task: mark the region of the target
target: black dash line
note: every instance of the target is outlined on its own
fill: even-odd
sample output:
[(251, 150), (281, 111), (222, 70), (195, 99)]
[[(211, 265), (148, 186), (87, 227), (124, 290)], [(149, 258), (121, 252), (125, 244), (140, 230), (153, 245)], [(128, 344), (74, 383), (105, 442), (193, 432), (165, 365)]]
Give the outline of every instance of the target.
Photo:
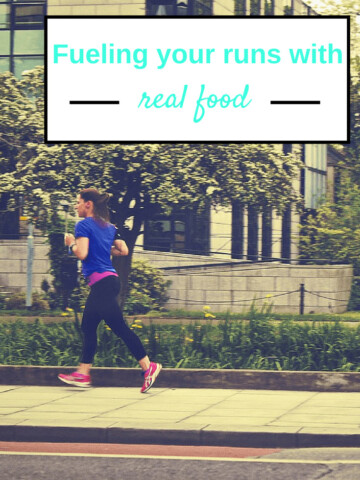
[(70, 100), (69, 104), (86, 105), (84, 104), (98, 105), (102, 104), (106, 105), (113, 104), (120, 104), (120, 101), (110, 100), (112, 101), (92, 100)]
[(289, 100), (283, 101), (279, 101), (273, 100), (275, 101), (270, 101), (271, 104), (286, 105), (293, 104), (297, 105), (314, 104), (318, 104), (318, 106), (321, 102), (319, 100), (313, 101), (312, 100), (306, 101)]

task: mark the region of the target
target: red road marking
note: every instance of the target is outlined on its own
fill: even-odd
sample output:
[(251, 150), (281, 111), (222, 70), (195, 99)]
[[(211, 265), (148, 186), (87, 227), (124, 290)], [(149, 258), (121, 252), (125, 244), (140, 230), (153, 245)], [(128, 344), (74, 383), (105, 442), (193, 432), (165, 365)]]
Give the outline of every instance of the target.
[(102, 444), (96, 443), (92, 444), (80, 443), (55, 443), (33, 442), (0, 442), (0, 451), (4, 452), (59, 453), (84, 454), (137, 455), (164, 456), (195, 457), (241, 458), (267, 455), (281, 451), (281, 449), (249, 448), (231, 447), (201, 446), (152, 445), (122, 444)]

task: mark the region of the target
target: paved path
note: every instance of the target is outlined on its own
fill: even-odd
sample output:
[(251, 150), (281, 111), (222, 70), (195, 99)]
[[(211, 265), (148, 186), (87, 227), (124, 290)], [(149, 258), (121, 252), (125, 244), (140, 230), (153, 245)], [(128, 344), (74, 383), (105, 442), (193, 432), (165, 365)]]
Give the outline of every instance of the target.
[(360, 393), (339, 393), (227, 389), (179, 389), (153, 388), (145, 395), (139, 393), (139, 388), (100, 388), (80, 389), (61, 385), (57, 387), (31, 386), (10, 386), (0, 385), (0, 441), (87, 442), (112, 443), (155, 443), (173, 445), (213, 445), (245, 447), (286, 448), (334, 446), (360, 447)]

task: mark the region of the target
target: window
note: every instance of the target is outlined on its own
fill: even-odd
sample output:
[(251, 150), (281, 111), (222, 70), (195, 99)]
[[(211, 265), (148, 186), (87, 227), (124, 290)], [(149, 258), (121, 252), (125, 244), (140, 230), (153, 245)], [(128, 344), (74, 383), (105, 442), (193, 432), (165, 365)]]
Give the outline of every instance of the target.
[(212, 6), (213, 0), (146, 0), (146, 9), (147, 15), (168, 16), (172, 15), (179, 16), (201, 16), (212, 15)]
[(196, 16), (211, 16), (213, 11), (213, 1), (211, 0), (205, 0), (199, 1), (201, 0), (195, 0), (193, 3), (193, 12), (192, 14)]
[(238, 16), (245, 16), (247, 12), (246, 11), (246, 0), (235, 0), (235, 15)]
[(264, 5), (264, 12), (266, 16), (270, 16), (275, 14), (275, 0), (265, 0)]
[(284, 0), (283, 5), (283, 12), (284, 16), (289, 16), (293, 15), (293, 9), (292, 0)]
[(44, 63), (44, 46), (43, 42), (44, 16), (46, 13), (46, 2), (43, 0), (10, 0), (3, 2), (0, 1), (0, 72), (9, 71), (13, 72), (16, 76), (20, 76), (23, 71)]
[(166, 252), (171, 252), (208, 255), (210, 243), (209, 234), (210, 210), (211, 209), (207, 208), (200, 212), (190, 209), (175, 211), (172, 215), (168, 216), (160, 214), (145, 222), (144, 241), (144, 249)]
[(258, 248), (259, 232), (259, 221), (258, 211), (255, 206), (248, 206), (248, 229), (247, 227), (248, 236), (247, 260), (258, 261), (258, 256), (259, 252)]
[(0, 4), (0, 29), (9, 29), (10, 27), (10, 5), (8, 4)]
[(232, 240), (231, 257), (234, 259), (243, 259), (244, 251), (244, 208), (239, 200), (234, 200), (232, 203), (232, 229), (231, 240)]
[[(281, 249), (281, 255), (283, 263), (290, 263), (291, 255), (291, 230), (292, 216), (291, 207), (292, 206), (288, 205), (285, 210), (282, 217), (282, 226)], [(290, 154), (292, 151), (292, 144), (283, 144), (283, 154)]]
[(0, 239), (19, 239), (19, 210), (12, 211), (8, 211), (8, 206), (9, 194), (2, 194), (0, 197)]
[(259, 16), (261, 12), (260, 0), (250, 0), (250, 15), (253, 16)]
[(304, 161), (305, 165), (304, 182), (305, 208), (309, 208), (314, 209), (318, 207), (321, 200), (325, 197), (326, 193), (327, 156), (327, 146), (324, 144), (306, 144), (304, 147)]

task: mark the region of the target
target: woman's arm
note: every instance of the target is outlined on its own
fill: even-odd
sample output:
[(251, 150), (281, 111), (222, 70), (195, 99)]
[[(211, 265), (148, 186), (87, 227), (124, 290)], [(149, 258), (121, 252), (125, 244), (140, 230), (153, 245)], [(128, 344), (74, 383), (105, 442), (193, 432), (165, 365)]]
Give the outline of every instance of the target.
[(129, 251), (127, 246), (124, 240), (116, 239), (111, 249), (111, 255), (116, 256), (124, 256), (128, 255)]
[(65, 237), (65, 244), (70, 247), (75, 256), (81, 260), (83, 260), (87, 257), (89, 250), (89, 239), (86, 237), (80, 237), (76, 239), (75, 238), (72, 234), (67, 234)]

